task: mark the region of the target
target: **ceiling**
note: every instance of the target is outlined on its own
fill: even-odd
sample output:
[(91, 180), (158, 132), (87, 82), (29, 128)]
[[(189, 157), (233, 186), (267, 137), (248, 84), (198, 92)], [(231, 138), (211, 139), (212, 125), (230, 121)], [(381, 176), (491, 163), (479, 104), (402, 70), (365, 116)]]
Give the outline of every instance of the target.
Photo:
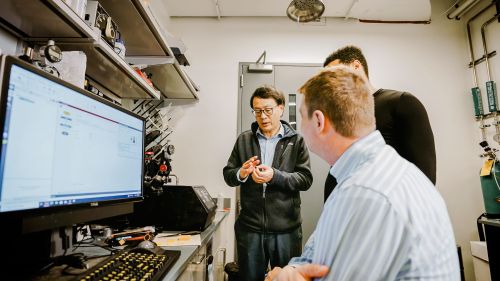
[[(322, 0), (326, 8), (323, 17), (329, 17), (352, 18), (363, 20), (405, 22), (425, 22), (430, 21), (431, 15), (431, 5), (430, 0)], [(168, 10), (167, 13), (173, 17), (265, 17), (286, 16), (286, 9), (292, 0), (162, 0)]]

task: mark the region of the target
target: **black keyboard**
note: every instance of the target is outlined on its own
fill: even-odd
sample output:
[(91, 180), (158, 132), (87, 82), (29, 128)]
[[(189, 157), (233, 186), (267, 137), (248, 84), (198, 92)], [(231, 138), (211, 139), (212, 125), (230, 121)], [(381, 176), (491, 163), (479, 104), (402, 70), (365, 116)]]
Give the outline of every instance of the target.
[(141, 248), (134, 248), (129, 250), (120, 252), (113, 255), (76, 278), (75, 280), (150, 280), (157, 281), (163, 278), (171, 267), (180, 256), (180, 251), (172, 251), (159, 248), (154, 251)]

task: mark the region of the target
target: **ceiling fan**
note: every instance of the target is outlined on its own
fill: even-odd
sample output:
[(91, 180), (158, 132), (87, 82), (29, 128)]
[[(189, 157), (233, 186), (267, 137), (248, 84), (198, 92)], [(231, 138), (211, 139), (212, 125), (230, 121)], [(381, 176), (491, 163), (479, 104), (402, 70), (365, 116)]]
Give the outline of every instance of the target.
[(325, 9), (324, 3), (320, 0), (292, 0), (287, 9), (287, 16), (292, 20), (298, 22), (308, 22), (316, 20), (320, 18), (323, 13)]

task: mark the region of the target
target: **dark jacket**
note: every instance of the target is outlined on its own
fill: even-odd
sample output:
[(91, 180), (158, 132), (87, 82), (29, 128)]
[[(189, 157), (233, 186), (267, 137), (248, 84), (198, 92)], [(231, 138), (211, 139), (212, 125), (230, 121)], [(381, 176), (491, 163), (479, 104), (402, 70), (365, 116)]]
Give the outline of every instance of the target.
[(424, 106), (416, 97), (409, 93), (385, 89), (379, 89), (374, 95), (375, 105), (376, 127), (381, 133), (387, 144), (391, 146), (404, 158), (416, 165), (431, 181), (434, 185), (436, 182), (436, 158), (434, 138), (427, 112)]
[(244, 184), (238, 180), (237, 174), (243, 163), (253, 156), (262, 156), (256, 132), (258, 128), (257, 122), (252, 123), (251, 130), (241, 133), (236, 142), (227, 164), (223, 170), (224, 179), (229, 186), (241, 186), (240, 194), (241, 200), (241, 210), (238, 220), (240, 225), (252, 231), (259, 232), (282, 233), (292, 231), (301, 225), (300, 204), (300, 191), (305, 191), (310, 188), (313, 179), (310, 167), (309, 154), (303, 137), (297, 134), (286, 121), (281, 121), (284, 128), (284, 136), (279, 141), (276, 146), (272, 167), (274, 171), (274, 175), (271, 181), (267, 183), (265, 199), (263, 195), (263, 184), (255, 183), (250, 174)]

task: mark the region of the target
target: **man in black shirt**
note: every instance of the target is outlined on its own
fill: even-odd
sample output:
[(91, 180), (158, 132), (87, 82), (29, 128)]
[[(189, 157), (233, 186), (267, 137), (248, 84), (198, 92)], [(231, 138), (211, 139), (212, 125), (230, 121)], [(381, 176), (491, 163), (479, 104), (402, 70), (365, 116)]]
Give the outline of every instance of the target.
[[(421, 102), (414, 96), (410, 93), (384, 89), (376, 89), (371, 85), (374, 97), (375, 105), (376, 129), (380, 131), (387, 144), (392, 146), (401, 156), (416, 165), (431, 181), (434, 185), (436, 182), (436, 160), (434, 140), (433, 134), (425, 108)], [(335, 51), (324, 61), (324, 67), (342, 64), (350, 67), (363, 73), (369, 78), (367, 62), (361, 50), (354, 46), (346, 46)], [(324, 200), (326, 200), (337, 184), (335, 179), (329, 172), (325, 184)]]

